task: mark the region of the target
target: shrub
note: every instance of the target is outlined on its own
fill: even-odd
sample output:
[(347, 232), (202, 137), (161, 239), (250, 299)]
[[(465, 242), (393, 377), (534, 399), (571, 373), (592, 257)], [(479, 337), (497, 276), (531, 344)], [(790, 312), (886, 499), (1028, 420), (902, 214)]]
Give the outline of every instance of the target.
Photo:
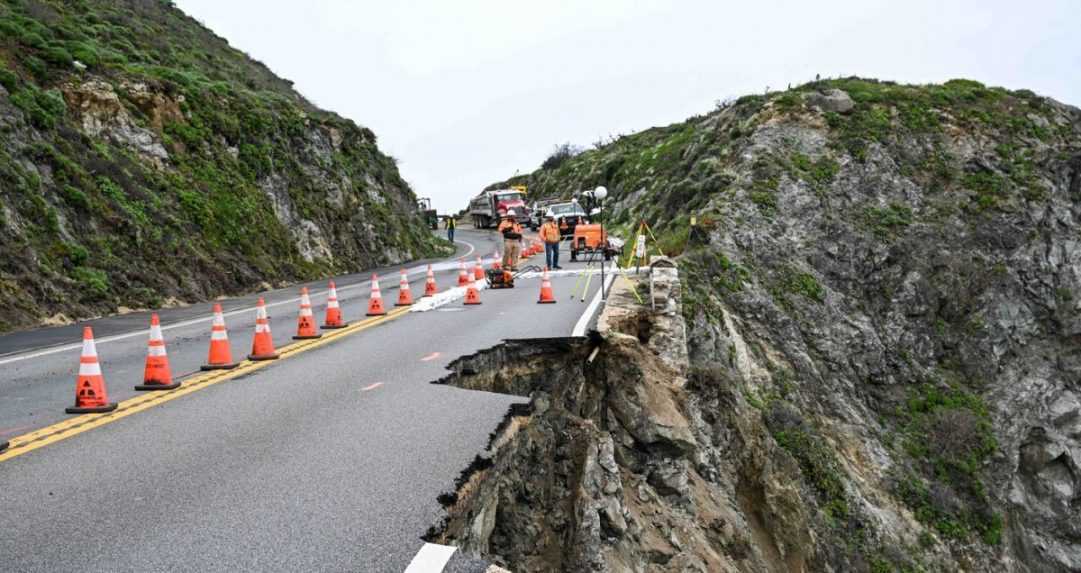
[(71, 271), (71, 278), (80, 284), (86, 292), (95, 298), (103, 298), (108, 294), (110, 286), (109, 280), (107, 274), (102, 270), (90, 267), (78, 266)]
[(907, 206), (896, 204), (891, 204), (884, 208), (868, 207), (865, 212), (865, 217), (874, 232), (881, 236), (887, 236), (897, 229), (909, 226), (913, 220), (913, 215), (911, 209)]
[(43, 54), (44, 60), (55, 66), (61, 67), (64, 66), (70, 66), (74, 60), (72, 56), (65, 48), (58, 46), (50, 46), (44, 50)]
[(10, 93), (14, 92), (19, 83), (19, 78), (15, 73), (9, 70), (0, 68), (0, 84)]
[(562, 165), (568, 160), (576, 156), (584, 150), (567, 142), (562, 144), (556, 145), (552, 153), (542, 162), (541, 169), (547, 170), (556, 169)]

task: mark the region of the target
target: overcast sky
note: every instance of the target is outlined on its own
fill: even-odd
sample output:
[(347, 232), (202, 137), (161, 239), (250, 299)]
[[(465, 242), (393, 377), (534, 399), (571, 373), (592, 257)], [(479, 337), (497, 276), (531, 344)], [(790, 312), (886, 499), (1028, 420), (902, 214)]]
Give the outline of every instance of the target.
[(570, 0), (519, 1), (455, 0), (375, 1), (341, 0), (175, 0), (182, 9), (289, 80), (310, 100), (372, 129), (419, 196), (431, 196), (440, 212), (459, 209), (486, 184), (535, 169), (558, 142), (587, 146), (604, 137), (676, 122), (711, 109), (717, 100), (809, 81), (816, 76), (857, 75), (912, 83), (939, 82), (960, 76), (1015, 89), (1026, 88), (1075, 105), (1081, 103), (1081, 0), (817, 0), (694, 1)]

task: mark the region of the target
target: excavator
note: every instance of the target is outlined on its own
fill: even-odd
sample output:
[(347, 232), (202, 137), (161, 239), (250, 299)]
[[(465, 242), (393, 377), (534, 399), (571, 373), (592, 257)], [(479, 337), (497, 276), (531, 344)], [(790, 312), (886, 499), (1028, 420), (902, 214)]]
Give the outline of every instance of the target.
[(439, 220), (436, 210), (431, 207), (431, 199), (426, 197), (417, 199), (417, 207), (426, 223), (432, 230), (438, 230)]

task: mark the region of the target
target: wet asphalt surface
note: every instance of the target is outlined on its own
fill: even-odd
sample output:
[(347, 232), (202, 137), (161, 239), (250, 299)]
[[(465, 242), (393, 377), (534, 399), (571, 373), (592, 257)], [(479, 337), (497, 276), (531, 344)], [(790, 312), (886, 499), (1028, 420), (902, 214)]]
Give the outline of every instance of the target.
[[(465, 308), (458, 300), (436, 310), (409, 314), (242, 376), (0, 463), (0, 569), (14, 571), (402, 571), (423, 544), (420, 537), (443, 516), (436, 496), (450, 489), (459, 473), (486, 444), (488, 436), (517, 397), (433, 385), (453, 359), (499, 344), (504, 339), (568, 336), (587, 304), (568, 298), (578, 279), (568, 276), (552, 279), (558, 304), (536, 305), (540, 280), (520, 280), (517, 289), (481, 292), (482, 305)], [(62, 408), (71, 402), (78, 349), (0, 366), (0, 426), (26, 428), (0, 435), (0, 441), (64, 418)], [(146, 341), (142, 334), (98, 345), (112, 400), (126, 398), (141, 373)], [(165, 330), (169, 354), (175, 372), (194, 371), (205, 358), (208, 322)], [(347, 321), (361, 318), (368, 288), (341, 289), (369, 277), (363, 273), (337, 281)], [(247, 353), (254, 317), (253, 311), (227, 317), (236, 358)], [(271, 308), (274, 341), (285, 344), (295, 330), (296, 302)], [(164, 326), (199, 317), (205, 310), (177, 309), (162, 314)], [(491, 253), (490, 236), (459, 230), (459, 239), (473, 243), (480, 253)], [(381, 282), (385, 299), (396, 300), (397, 274)], [(451, 286), (457, 271), (454, 263), (436, 277), (441, 287)], [(268, 302), (287, 301), (297, 295), (295, 287), (270, 294)], [(457, 556), (448, 570), (474, 570), (479, 564)], [(120, 324), (140, 317), (124, 316), (105, 327), (123, 336)], [(412, 276), (414, 296), (422, 291), (424, 271)], [(226, 304), (226, 309), (244, 309), (253, 296)], [(315, 295), (316, 315), (321, 319), (325, 296)]]

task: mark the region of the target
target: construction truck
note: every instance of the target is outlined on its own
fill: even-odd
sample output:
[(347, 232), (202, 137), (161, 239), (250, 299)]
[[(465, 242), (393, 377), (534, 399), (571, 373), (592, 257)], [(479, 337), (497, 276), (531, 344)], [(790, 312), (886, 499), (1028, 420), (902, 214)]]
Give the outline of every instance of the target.
[(480, 229), (493, 228), (509, 210), (513, 210), (519, 223), (528, 226), (532, 229), (537, 229), (531, 217), (531, 211), (525, 202), (526, 188), (522, 186), (516, 186), (508, 189), (488, 190), (482, 192), (470, 201), (469, 212), (475, 228)]
[(431, 207), (431, 198), (419, 198), (417, 201), (417, 207), (427, 225), (433, 230), (438, 230), (439, 218), (436, 210)]

